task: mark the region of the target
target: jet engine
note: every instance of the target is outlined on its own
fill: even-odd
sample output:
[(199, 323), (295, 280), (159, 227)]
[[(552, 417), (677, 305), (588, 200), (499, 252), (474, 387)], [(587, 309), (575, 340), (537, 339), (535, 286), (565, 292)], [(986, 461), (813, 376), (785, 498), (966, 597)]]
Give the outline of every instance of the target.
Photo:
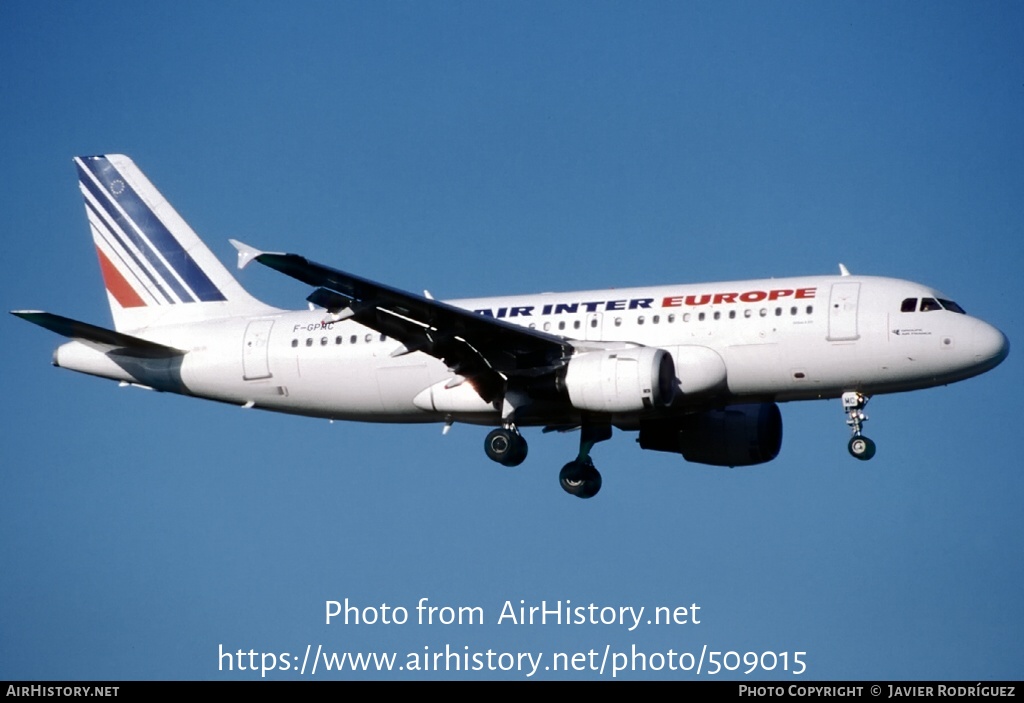
[(678, 379), (678, 391), (685, 396), (708, 394), (725, 387), (727, 378), (727, 372), (725, 362), (717, 352), (709, 347), (694, 345), (687, 345), (668, 348), (672, 355)]
[(668, 406), (673, 399), (675, 383), (675, 368), (671, 355), (662, 349), (649, 347), (586, 352), (570, 358), (563, 382), (571, 403), (575, 408), (596, 412), (630, 412)]
[(643, 449), (680, 453), (687, 461), (717, 466), (745, 466), (763, 463), (774, 459), (780, 450), (782, 439), (782, 419), (778, 406), (774, 403), (738, 405), (690, 414), (680, 417), (642, 422), (638, 442)]

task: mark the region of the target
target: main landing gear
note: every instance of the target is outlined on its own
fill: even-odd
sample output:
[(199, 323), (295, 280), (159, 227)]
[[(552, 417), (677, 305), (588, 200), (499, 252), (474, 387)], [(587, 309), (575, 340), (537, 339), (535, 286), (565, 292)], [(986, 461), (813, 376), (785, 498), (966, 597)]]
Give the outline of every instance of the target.
[(510, 423), (505, 427), (500, 428), (490, 431), (485, 440), (485, 452), (490, 459), (505, 466), (512, 467), (517, 466), (525, 460), (528, 452), (528, 445), (514, 424)]
[[(560, 485), (567, 493), (582, 498), (591, 498), (599, 492), (602, 484), (601, 475), (594, 466), (589, 454), (595, 443), (611, 438), (611, 424), (596, 424), (585, 422), (581, 428), (580, 449), (576, 458), (565, 465), (560, 471), (559, 478)], [(519, 432), (514, 423), (509, 422), (502, 427), (491, 431), (486, 437), (484, 445), (485, 452), (490, 459), (505, 466), (517, 466), (525, 460), (528, 450), (527, 442)]]
[(598, 493), (602, 485), (602, 479), (600, 474), (594, 466), (589, 454), (593, 446), (598, 442), (611, 438), (611, 426), (607, 424), (596, 424), (584, 422), (581, 428), (580, 448), (577, 458), (564, 466), (559, 475), (559, 481), (562, 488), (568, 493), (583, 499), (590, 498)]
[(868, 416), (862, 411), (869, 401), (868, 397), (858, 392), (848, 392), (843, 394), (842, 399), (844, 411), (847, 416), (846, 424), (851, 427), (853, 435), (848, 444), (848, 451), (853, 457), (863, 461), (871, 459), (876, 454), (876, 446), (874, 442), (862, 434), (862, 424), (868, 420)]
[(590, 498), (597, 494), (602, 486), (602, 479), (600, 474), (594, 466), (589, 456), (582, 459), (578, 458), (566, 464), (559, 473), (559, 481), (562, 488), (571, 495), (585, 499)]

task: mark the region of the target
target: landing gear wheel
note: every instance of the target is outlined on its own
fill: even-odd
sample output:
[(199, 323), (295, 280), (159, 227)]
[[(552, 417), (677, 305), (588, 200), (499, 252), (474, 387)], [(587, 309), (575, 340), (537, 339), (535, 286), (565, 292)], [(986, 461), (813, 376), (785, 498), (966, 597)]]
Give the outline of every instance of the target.
[(863, 461), (869, 460), (876, 454), (876, 444), (870, 439), (863, 436), (854, 436), (850, 441), (848, 445), (849, 452), (853, 457)]
[(485, 452), (490, 459), (505, 466), (512, 467), (521, 464), (527, 456), (528, 448), (526, 440), (515, 430), (503, 428), (499, 428), (490, 432), (485, 439)]
[(584, 461), (576, 460), (567, 463), (561, 470), (559, 480), (563, 490), (570, 494), (584, 499), (592, 497), (598, 493), (602, 484), (602, 479), (600, 474), (588, 457)]
[(870, 460), (876, 454), (876, 447), (874, 442), (862, 434), (863, 424), (869, 419), (863, 410), (869, 400), (868, 396), (856, 391), (849, 391), (842, 394), (843, 409), (847, 416), (846, 424), (851, 428), (853, 435), (848, 444), (848, 451), (854, 458), (864, 461)]

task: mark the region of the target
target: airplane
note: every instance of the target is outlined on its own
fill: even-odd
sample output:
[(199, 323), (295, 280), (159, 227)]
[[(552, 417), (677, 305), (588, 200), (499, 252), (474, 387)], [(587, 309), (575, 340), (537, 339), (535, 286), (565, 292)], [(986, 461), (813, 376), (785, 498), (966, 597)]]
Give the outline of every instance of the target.
[(285, 310), (267, 305), (250, 295), (126, 155), (75, 157), (74, 161), (113, 319), (113, 330), (42, 311), (20, 310), (12, 314), (71, 339), (54, 350), (53, 365), (135, 386), (253, 408), (327, 419), (395, 423), (443, 423), (445, 434), (455, 422), (494, 427), (483, 441), (486, 455), (501, 466), (518, 466), (529, 450), (519, 428), (541, 426), (547, 431), (580, 430), (579, 453), (559, 471), (560, 486), (569, 494), (588, 499), (600, 491), (602, 480), (590, 456), (594, 445), (611, 437), (613, 428), (637, 432), (640, 448), (679, 454), (689, 462), (732, 467), (766, 463), (778, 455), (783, 437), (779, 402), (840, 398), (851, 433), (847, 451), (860, 461), (874, 457), (876, 444), (863, 434), (866, 402), (873, 396), (944, 385), (990, 371), (1007, 357), (1010, 343), (999, 329), (970, 315), (948, 297), (927, 286), (905, 280), (853, 275), (840, 263), (840, 275), (627, 288), (442, 301), (368, 280), (288, 253), (265, 252), (234, 240), (240, 270), (254, 261), (311, 286), (307, 310)]

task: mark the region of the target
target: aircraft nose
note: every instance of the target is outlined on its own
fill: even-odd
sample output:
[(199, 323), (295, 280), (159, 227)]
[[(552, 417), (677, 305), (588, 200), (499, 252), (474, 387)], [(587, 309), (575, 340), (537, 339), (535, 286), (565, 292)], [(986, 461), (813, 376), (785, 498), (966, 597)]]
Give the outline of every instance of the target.
[(982, 370), (988, 370), (998, 365), (1009, 355), (1009, 340), (999, 329), (987, 323), (979, 321), (971, 336), (971, 344), (976, 362)]

